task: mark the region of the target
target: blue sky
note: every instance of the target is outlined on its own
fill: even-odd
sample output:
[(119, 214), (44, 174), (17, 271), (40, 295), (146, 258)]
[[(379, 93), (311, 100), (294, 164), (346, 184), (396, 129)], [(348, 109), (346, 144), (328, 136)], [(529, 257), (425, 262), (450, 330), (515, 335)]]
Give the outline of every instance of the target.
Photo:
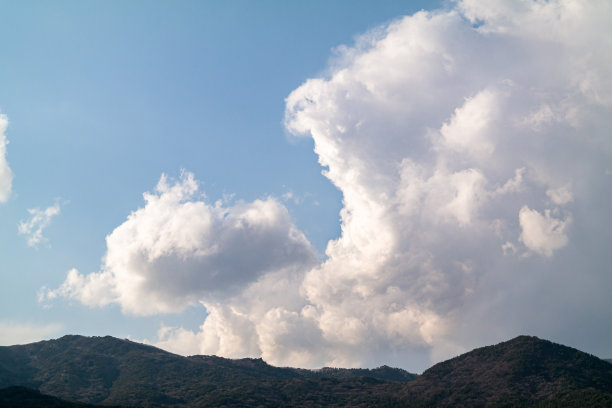
[[(105, 251), (105, 237), (143, 203), (142, 193), (152, 189), (163, 172), (177, 178), (183, 168), (195, 173), (212, 202), (229, 193), (243, 200), (294, 193), (301, 203), (287, 202), (296, 222), (322, 253), (328, 240), (339, 235), (340, 193), (323, 177), (310, 141), (290, 139), (282, 125), (285, 97), (305, 80), (323, 71), (334, 47), (351, 43), (356, 35), (403, 14), (417, 11), (432, 2), (387, 1), (374, 5), (367, 1), (259, 2), (150, 2), (4, 1), (0, 3), (3, 17), (0, 74), (0, 112), (8, 116), (8, 160), (15, 176), (12, 196), (2, 208), (0, 243), (3, 255), (2, 320), (35, 325), (56, 323), (64, 328), (58, 332), (141, 338), (153, 337), (161, 320), (197, 326), (201, 323), (201, 309), (187, 317), (139, 318), (122, 317), (115, 306), (100, 310), (74, 305), (55, 304), (46, 310), (36, 301), (40, 286), (59, 286), (70, 267), (95, 272)], [(27, 208), (47, 208), (60, 202), (61, 212), (43, 232), (47, 240), (32, 249), (17, 232), (18, 223), (28, 218)]]
[(612, 42), (604, 16), (611, 10), (605, 2), (462, 1), (452, 3), (404, 1), (221, 2), (1, 1), (0, 111), (6, 124), (6, 159), (13, 175), (11, 192), (0, 206), (2, 344), (25, 342), (69, 333), (129, 337), (185, 354), (217, 354), (229, 357), (260, 356), (273, 364), (315, 367), (397, 365), (416, 371), (470, 348), (530, 333), (606, 357), (610, 357), (609, 245), (611, 184), (611, 59), (595, 50), (606, 49)]

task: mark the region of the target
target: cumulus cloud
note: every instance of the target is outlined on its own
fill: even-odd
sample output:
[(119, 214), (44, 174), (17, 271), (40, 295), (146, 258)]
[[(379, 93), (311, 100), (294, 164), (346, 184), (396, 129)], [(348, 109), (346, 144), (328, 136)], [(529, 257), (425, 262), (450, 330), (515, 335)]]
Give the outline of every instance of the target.
[[(603, 51), (612, 47), (612, 32), (608, 19), (612, 5), (604, 1), (458, 1), (451, 10), (415, 13), (361, 36), (353, 47), (340, 47), (326, 77), (309, 79), (286, 98), (285, 127), (296, 136), (311, 137), (326, 177), (342, 192), (341, 237), (328, 243), (324, 261), (316, 263), (310, 245), (290, 221), (285, 209), (274, 199), (227, 207), (194, 200), (195, 183), (190, 176), (171, 186), (163, 177), (156, 194), (145, 195), (146, 207), (135, 212), (107, 238), (108, 251), (101, 272), (88, 276), (108, 282), (110, 301), (120, 303), (125, 311), (144, 314), (175, 311), (199, 300), (209, 312), (199, 332), (176, 328), (161, 332), (159, 345), (177, 350), (234, 357), (259, 356), (274, 364), (314, 367), (324, 365), (349, 366), (392, 363), (416, 370), (466, 349), (523, 333), (570, 338), (577, 332), (597, 332), (611, 319), (608, 288), (612, 285), (606, 255), (611, 237), (608, 209), (612, 196), (608, 172), (611, 159), (612, 57)], [(88, 278), (73, 273), (76, 284), (66, 286), (70, 297), (84, 293)], [(567, 322), (571, 316), (580, 316), (580, 331)], [(588, 279), (575, 273), (577, 269), (588, 271)]]
[(568, 241), (566, 230), (570, 223), (571, 218), (561, 219), (555, 218), (551, 215), (551, 211), (548, 209), (542, 214), (535, 210), (531, 210), (527, 206), (523, 206), (519, 213), (519, 220), (522, 231), (519, 239), (524, 243), (526, 247), (533, 251), (546, 256), (552, 256), (553, 252), (567, 245)]
[(60, 213), (60, 205), (57, 203), (43, 210), (36, 208), (27, 210), (31, 217), (26, 221), (21, 221), (18, 225), (18, 233), (26, 236), (28, 245), (33, 247), (37, 247), (42, 242), (46, 241), (46, 239), (43, 235), (43, 231), (50, 223), (53, 217), (54, 217)]
[(0, 114), (0, 203), (8, 201), (12, 188), (12, 184), (13, 174), (6, 159), (8, 140), (5, 134), (8, 123), (8, 119), (6, 115)]
[[(174, 353), (186, 355), (194, 355), (199, 353), (200, 345), (203, 341), (201, 333), (194, 333), (193, 331), (178, 327), (166, 326), (163, 323), (157, 333), (156, 346)], [(147, 339), (144, 343), (151, 343)]]
[(480, 156), (485, 158), (493, 153), (494, 146), (488, 139), (488, 134), (491, 130), (490, 126), (492, 122), (497, 114), (497, 98), (495, 94), (486, 88), (485, 90), (478, 92), (475, 96), (467, 98), (464, 104), (460, 107), (456, 108), (450, 120), (442, 125), (440, 131), (441, 137), (438, 142), (441, 148), (445, 148), (469, 155), (474, 156)]
[(118, 303), (124, 311), (140, 315), (148, 315), (181, 311), (205, 297), (213, 299), (230, 296), (269, 272), (281, 270), (290, 274), (315, 263), (316, 257), (315, 251), (305, 237), (293, 224), (286, 209), (271, 197), (249, 203), (238, 202), (228, 207), (220, 201), (210, 205), (198, 193), (198, 185), (192, 173), (184, 172), (178, 182), (172, 182), (163, 174), (154, 192), (144, 194), (145, 206), (135, 211), (106, 238), (107, 250), (100, 272), (84, 275), (75, 269), (70, 271), (64, 283), (57, 289), (43, 291), (42, 300), (60, 296), (77, 299), (90, 306), (101, 306), (111, 303)]

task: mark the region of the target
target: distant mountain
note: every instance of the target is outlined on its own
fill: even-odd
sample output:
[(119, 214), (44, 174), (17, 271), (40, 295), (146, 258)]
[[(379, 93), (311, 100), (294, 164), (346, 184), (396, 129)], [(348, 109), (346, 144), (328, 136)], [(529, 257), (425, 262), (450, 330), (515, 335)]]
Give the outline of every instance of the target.
[(305, 369), (294, 369), (303, 376), (307, 378), (333, 378), (342, 379), (358, 377), (366, 377), (384, 380), (406, 382), (413, 381), (419, 376), (402, 369), (389, 367), (389, 366), (384, 365), (374, 369), (350, 368), (352, 369), (340, 368), (324, 367), (320, 369), (311, 370)]
[(513, 406), (554, 407), (591, 406), (612, 407), (612, 364), (577, 350), (533, 337), (521, 336), (498, 345), (480, 348), (434, 366), (418, 377), (403, 370), (384, 366), (374, 370), (325, 368), (317, 370), (272, 367), (260, 359), (233, 360), (212, 356), (181, 357), (153, 347), (110, 337), (65, 336), (60, 339), (18, 346), (0, 347), (0, 388), (17, 385), (26, 386), (63, 399), (95, 404), (110, 404), (138, 407), (196, 407), (241, 406), (310, 407), (331, 406), (429, 407), (448, 406)]
[(610, 363), (612, 363), (612, 359), (604, 359), (604, 361), (606, 361)]

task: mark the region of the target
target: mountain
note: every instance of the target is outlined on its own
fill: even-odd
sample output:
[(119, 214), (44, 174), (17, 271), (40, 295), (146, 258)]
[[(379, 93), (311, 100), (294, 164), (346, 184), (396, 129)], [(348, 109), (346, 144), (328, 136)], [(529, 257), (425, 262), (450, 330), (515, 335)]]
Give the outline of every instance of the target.
[(494, 346), (483, 347), (433, 366), (418, 377), (403, 370), (384, 366), (374, 370), (325, 368), (317, 370), (272, 367), (260, 359), (244, 359), (234, 360), (211, 356), (182, 357), (150, 346), (108, 337), (65, 336), (59, 339), (18, 346), (0, 347), (0, 388), (11, 386), (25, 386), (59, 398), (93, 404), (110, 404), (138, 407), (299, 406), (313, 407), (328, 406), (432, 407), (445, 406), (505, 406), (554, 407), (591, 406), (612, 407), (612, 364), (577, 350), (534, 337), (522, 336)]
[(274, 367), (259, 359), (244, 359), (234, 360), (211, 356), (182, 357), (150, 346), (110, 337), (65, 336), (59, 339), (16, 346), (0, 347), (0, 388), (17, 385), (38, 389), (43, 393), (66, 399), (97, 404), (116, 404), (149, 407), (159, 406), (174, 407), (241, 405), (264, 401), (269, 405), (285, 406), (302, 405), (300, 399), (307, 394), (311, 402), (323, 405), (342, 404), (361, 399), (370, 401), (369, 392), (394, 384), (394, 380), (409, 381), (417, 376), (403, 370), (384, 367), (372, 370), (356, 369), (332, 369), (310, 370)]
[(598, 358), (578, 350), (529, 336), (520, 336), (515, 339), (492, 346), (483, 347), (433, 366), (394, 397), (399, 400), (410, 402), (416, 407), (427, 406), (436, 407), (464, 405), (469, 406), (497, 406), (501, 407), (538, 406), (555, 407), (588, 406), (612, 407), (612, 365)]
[[(13, 408), (17, 407), (22, 408), (38, 408), (42, 407), (49, 408), (95, 408), (101, 406), (67, 401), (59, 398), (43, 394), (36, 390), (25, 387), (14, 386), (0, 389), (0, 408)], [(108, 406), (103, 406), (106, 408), (113, 408)]]
[(414, 380), (419, 376), (401, 369), (389, 367), (389, 366), (384, 365), (373, 369), (351, 368), (352, 369), (340, 368), (324, 367), (320, 369), (313, 370), (303, 369), (294, 369), (303, 376), (309, 378), (333, 378), (342, 379), (358, 377), (366, 377), (384, 380), (407, 382)]

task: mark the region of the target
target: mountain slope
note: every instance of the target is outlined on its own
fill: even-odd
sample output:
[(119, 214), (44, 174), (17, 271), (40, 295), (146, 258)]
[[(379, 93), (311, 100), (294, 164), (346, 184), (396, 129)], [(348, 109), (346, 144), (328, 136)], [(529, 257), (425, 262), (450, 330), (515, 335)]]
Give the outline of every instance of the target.
[(24, 385), (63, 399), (88, 403), (146, 407), (187, 407), (248, 406), (304, 407), (377, 406), (384, 407), (505, 406), (553, 407), (612, 406), (612, 364), (577, 350), (533, 337), (523, 336), (497, 345), (480, 348), (434, 366), (412, 381), (416, 376), (405, 371), (384, 366), (374, 370), (325, 368), (318, 370), (273, 367), (258, 359), (233, 360), (212, 356), (183, 357), (149, 346), (109, 337), (66, 336), (60, 339), (19, 346), (0, 347), (0, 388), (15, 385)]
[[(383, 379), (411, 380), (417, 376), (403, 370), (384, 367), (373, 370), (324, 369), (315, 371), (301, 369), (273, 367), (258, 359), (233, 360), (212, 356), (183, 357), (149, 346), (110, 337), (65, 336), (59, 339), (18, 346), (0, 347), (0, 388), (15, 385), (27, 386), (64, 399), (100, 404), (117, 404), (139, 406), (213, 406), (232, 402), (239, 405), (247, 401), (266, 401), (276, 404), (299, 404), (296, 399), (308, 392), (313, 401), (322, 401), (327, 405), (335, 403), (342, 404), (366, 394), (371, 389), (377, 389), (394, 383)], [(362, 375), (373, 379), (364, 380)]]
[[(0, 408), (13, 408), (17, 407), (22, 408), (38, 408), (42, 407), (49, 408), (95, 408), (101, 406), (67, 401), (59, 398), (43, 394), (36, 390), (25, 387), (14, 386), (0, 389)], [(111, 408), (113, 407), (105, 406), (105, 408)]]
[(395, 397), (399, 400), (412, 403), (416, 406), (455, 406), (459, 405), (476, 406), (612, 406), (612, 365), (598, 358), (578, 350), (529, 336), (520, 336), (512, 340), (495, 345), (476, 349), (470, 352), (438, 364), (425, 371), (418, 379), (404, 387)]

